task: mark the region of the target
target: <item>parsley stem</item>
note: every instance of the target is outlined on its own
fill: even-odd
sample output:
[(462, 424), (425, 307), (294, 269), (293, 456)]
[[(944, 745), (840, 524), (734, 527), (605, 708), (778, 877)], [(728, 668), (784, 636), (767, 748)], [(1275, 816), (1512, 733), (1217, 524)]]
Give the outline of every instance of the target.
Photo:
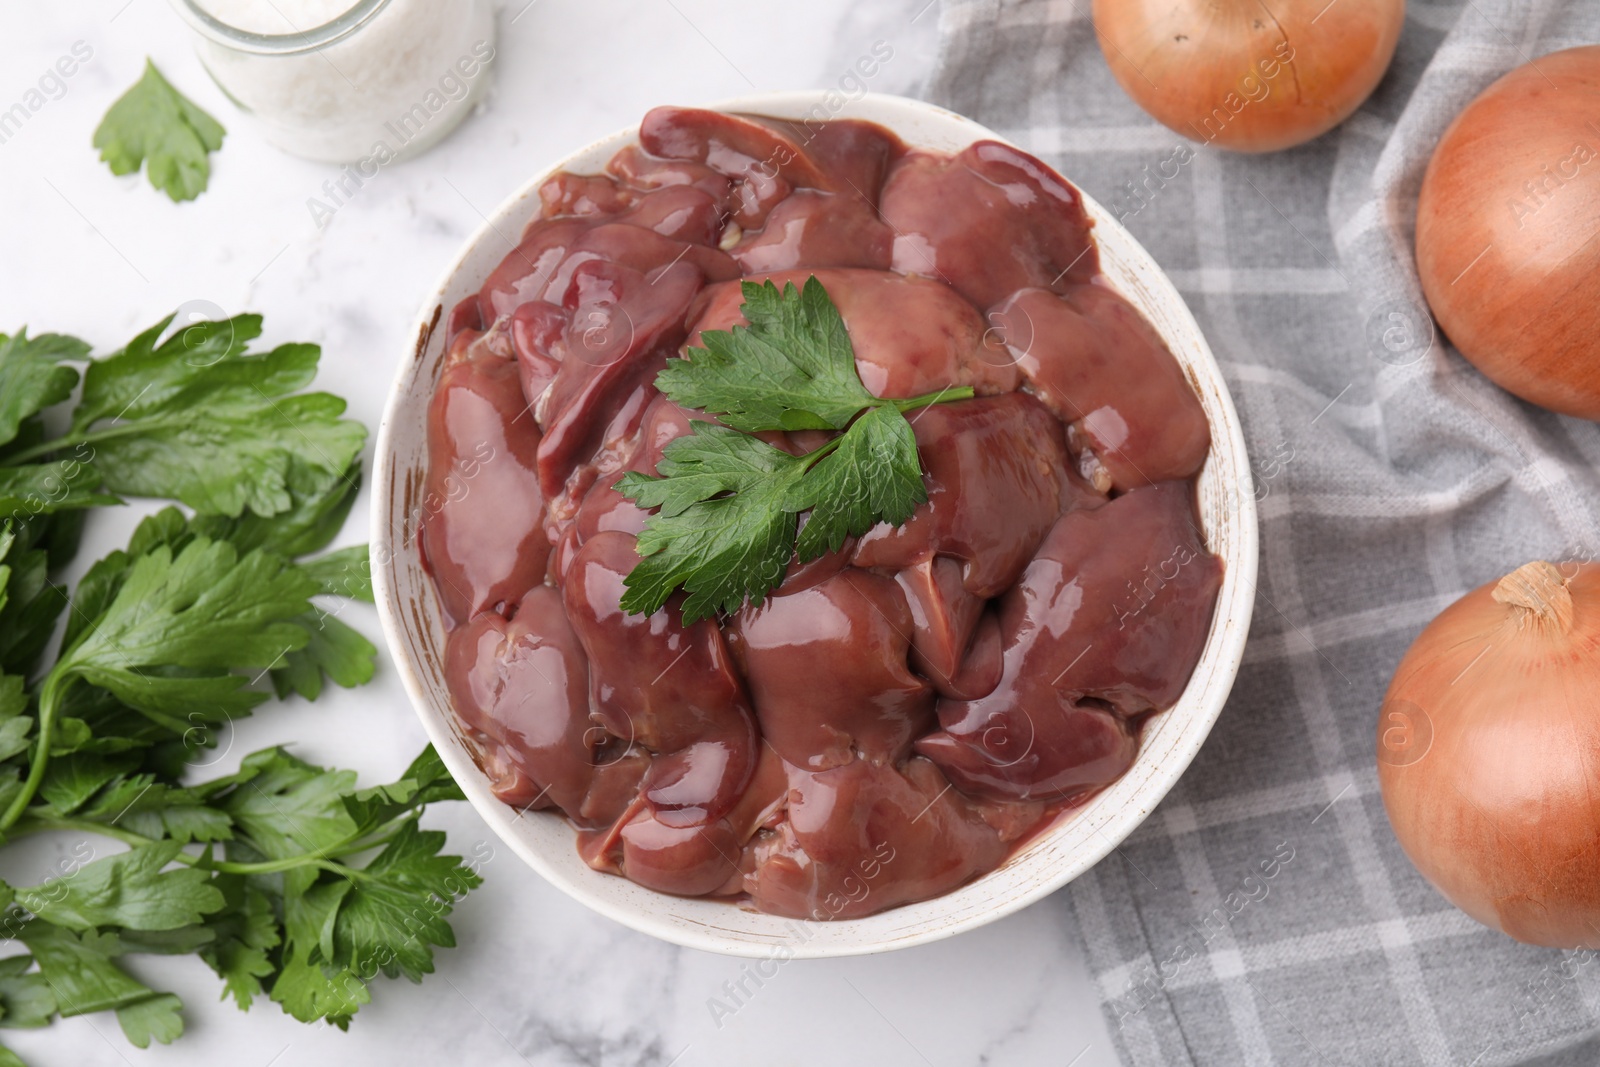
[(63, 687), (71, 679), (69, 674), (59, 672), (59, 665), (47, 678), (40, 691), (36, 751), (31, 763), (27, 779), (0, 819), (0, 834), (9, 829), (19, 818), (39, 787), (49, 761), (54, 722)]
[[(274, 873), (309, 865), (351, 879), (367, 878), (365, 872), (309, 853), (301, 856), (290, 857), (282, 860), (248, 863), (213, 861), (206, 869), (225, 874), (238, 875), (248, 875)], [(175, 859), (190, 866), (195, 866), (200, 862), (200, 858), (187, 853), (180, 853)]]
[(33, 461), (65, 449), (130, 435), (150, 432), (152, 426), (161, 424), (156, 420), (142, 420), (144, 421), (119, 423), (99, 430), (71, 433), (10, 454), (5, 458), (3, 466), (12, 466)]
[(800, 456), (801, 460), (808, 470), (824, 457), (836, 449), (843, 438), (841, 434), (830, 439), (815, 449)]
[[(911, 398), (900, 398), (877, 402), (873, 407), (892, 406), (902, 413), (936, 404), (954, 402), (972, 398), (975, 392), (971, 386), (951, 386), (938, 391)], [(800, 457), (808, 469), (836, 449), (842, 439), (842, 435), (832, 438), (812, 451), (805, 453)]]
[(915, 409), (942, 403), (948, 403), (972, 398), (975, 394), (972, 386), (949, 386), (936, 392), (912, 398), (891, 400), (892, 404), (902, 413)]
[[(333, 857), (351, 855), (382, 846), (398, 834), (406, 820), (384, 831), (342, 841), (326, 847), (283, 859), (253, 862), (212, 861), (206, 869), (225, 874), (246, 875), (274, 873), (309, 865), (346, 877), (358, 879), (368, 877), (364, 871), (335, 861)], [(19, 825), (13, 837), (51, 830), (67, 830), (91, 833), (117, 840), (136, 847), (163, 840), (112, 825), (84, 819), (32, 815)], [(203, 857), (181, 851), (174, 860), (192, 867), (200, 864)]]

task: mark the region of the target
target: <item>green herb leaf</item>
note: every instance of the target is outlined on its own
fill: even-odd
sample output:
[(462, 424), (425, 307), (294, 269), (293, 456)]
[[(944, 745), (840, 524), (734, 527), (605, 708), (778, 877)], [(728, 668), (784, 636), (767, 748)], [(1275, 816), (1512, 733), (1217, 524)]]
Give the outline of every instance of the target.
[(191, 925), (162, 931), (141, 931), (121, 929), (107, 935), (116, 938), (116, 954), (140, 954), (181, 955), (194, 954), (202, 947), (213, 943), (216, 936), (214, 931), (203, 925)]
[(332, 551), (312, 559), (301, 561), (299, 565), (302, 571), (318, 582), (320, 593), (370, 603), (374, 600), (368, 546), (363, 544)]
[[(626, 579), (622, 609), (646, 614), (659, 608), (679, 584), (690, 593), (681, 607), (685, 621), (737, 610), (746, 599), (757, 606), (780, 581), (792, 557), (809, 560), (839, 548), (847, 535), (858, 535), (879, 521), (902, 524), (926, 498), (912, 429), (896, 406), (872, 406), (843, 435), (807, 457), (793, 457), (752, 436), (701, 422), (692, 423), (693, 433), (670, 442), (658, 467), (660, 478), (630, 472), (617, 483), (618, 490), (644, 507), (659, 508), (638, 537), (639, 563)], [(812, 512), (796, 543), (797, 515)]]
[(240, 823), (268, 855), (293, 847), (314, 847), (325, 854), (364, 850), (368, 841), (385, 846), (365, 868), (341, 867), (329, 875), (301, 867), (285, 873), (283, 884), (284, 941), (281, 970), (269, 994), (297, 1019), (324, 1019), (342, 1027), (370, 996), (362, 977), (405, 974), (415, 979), (432, 970), (432, 948), (454, 944), (445, 918), (457, 898), (478, 884), (478, 876), (457, 857), (439, 855), (444, 835), (417, 829), (416, 814), (423, 804), (461, 796), (432, 749), (425, 750), (396, 783), (359, 791), (338, 791), (348, 780), (273, 750), (247, 759), (233, 797), (243, 799), (251, 811), (234, 810)]
[(0, 335), (0, 446), (9, 443), (16, 437), (23, 420), (44, 409), (67, 399), (78, 380), (78, 372), (62, 361), (85, 359), (90, 351), (87, 343), (65, 335), (45, 334), (29, 339), (25, 329), (10, 337)]
[[(624, 611), (647, 614), (661, 608), (680, 585), (688, 594), (680, 609), (686, 622), (760, 603), (781, 581), (791, 559), (812, 560), (880, 522), (903, 524), (926, 498), (915, 438), (904, 411), (974, 395), (965, 385), (910, 399), (877, 399), (861, 383), (844, 323), (821, 283), (812, 275), (800, 291), (791, 282), (780, 292), (772, 282), (743, 284), (743, 312), (750, 326), (702, 333), (703, 348), (667, 362), (656, 383), (675, 403), (717, 415), (725, 426), (691, 420), (691, 433), (667, 444), (655, 476), (629, 471), (614, 487), (641, 507), (657, 509), (636, 540), (641, 560), (625, 579)], [(803, 456), (793, 456), (744, 432), (829, 428), (844, 432)]]
[(315, 493), (335, 478), (360, 448), (366, 434), (358, 425), (342, 418), (344, 401), (320, 392), (273, 399), (250, 390), (231, 390), (224, 394), (208, 391), (186, 417), (175, 412), (142, 425), (139, 432), (112, 438), (98, 445), (95, 463), (110, 488), (127, 495), (172, 497), (202, 512), (237, 515), (246, 507), (269, 516), (292, 506), (295, 493)]
[(93, 143), (115, 175), (134, 173), (144, 163), (150, 184), (166, 192), (173, 201), (192, 200), (207, 188), (210, 172), (208, 154), (220, 148), (226, 131), (219, 123), (173, 88), (149, 59), (142, 78), (110, 107), (94, 134)]
[(290, 392), (309, 383), (317, 365), (315, 345), (289, 346), (289, 365), (266, 366), (259, 357), (244, 358), (250, 343), (260, 337), (264, 322), (259, 314), (243, 314), (224, 320), (194, 322), (166, 335), (176, 316), (171, 314), (139, 335), (121, 350), (91, 363), (85, 373), (83, 394), (73, 413), (73, 428), (81, 430), (103, 419), (121, 418), (140, 419), (164, 412), (189, 389), (210, 377), (213, 370), (230, 362), (243, 363), (245, 383), (261, 385), (275, 382)]
[(233, 543), (242, 553), (261, 547), (289, 559), (323, 550), (342, 528), (356, 498), (361, 481), (359, 464), (353, 464), (341, 477), (330, 482), (323, 490), (307, 495), (295, 495), (291, 508), (266, 517), (247, 510), (237, 517), (198, 514), (188, 524), (194, 533)]
[(0, 675), (0, 762), (7, 760), (28, 748), (28, 739), (34, 724), (33, 716), (27, 715), (28, 698), (24, 688), (24, 679), (16, 676)]
[(354, 974), (372, 974), (381, 970), (388, 978), (403, 974), (415, 983), (434, 970), (433, 947), (454, 947), (454, 935), (445, 919), (458, 899), (482, 880), (455, 857), (437, 855), (446, 842), (444, 832), (419, 830), (413, 818), (363, 871), (363, 877), (352, 884), (342, 900), (333, 928), (334, 960)]
[(111, 756), (83, 751), (75, 751), (51, 760), (39, 788), (39, 796), (48, 801), (57, 814), (73, 813), (103, 787), (138, 764), (138, 757), (125, 754)]
[(298, 893), (286, 888), (285, 919), (285, 944), (281, 969), (269, 996), (295, 1018), (306, 1023), (323, 1019), (345, 1030), (355, 1012), (372, 998), (366, 984), (352, 970), (322, 962), (332, 955), (332, 932), (338, 908), (350, 887), (348, 880), (312, 887)]
[(10, 805), (22, 789), (21, 771), (13, 766), (5, 768), (0, 768), (0, 811)]
[(157, 347), (144, 336), (117, 355), (91, 363), (84, 374), (83, 398), (74, 416), (73, 438), (93, 448), (93, 462), (110, 490), (125, 494), (175, 498), (202, 513), (239, 516), (246, 507), (262, 517), (294, 509), (299, 501), (319, 499), (345, 477), (365, 440), (365, 429), (342, 417), (346, 403), (326, 393), (297, 393), (315, 374), (321, 349), (309, 344), (282, 345), (265, 354), (246, 355), (243, 349), (260, 332), (259, 316), (240, 316), (234, 319), (190, 325)]
[(424, 805), (440, 801), (464, 799), (464, 795), (430, 743), (395, 783), (357, 791), (345, 799), (345, 807), (354, 822), (365, 832), (417, 810)]
[(358, 829), (343, 805), (343, 795), (354, 790), (356, 775), (349, 771), (327, 771), (276, 748), (252, 754), (243, 761), (240, 772), (250, 776), (231, 793), (222, 806), (261, 854), (271, 859), (282, 859), (312, 851), (333, 849), (352, 838)]
[[(355, 489), (341, 482), (331, 492), (277, 516), (264, 518), (247, 511), (237, 518), (209, 515), (188, 518), (171, 506), (143, 519), (131, 537), (128, 552), (115, 551), (94, 564), (79, 583), (62, 644), (70, 649), (87, 625), (99, 617), (119, 591), (133, 558), (165, 546), (178, 553), (197, 536), (232, 544), (242, 554), (261, 547), (269, 550), (270, 556), (284, 557), (322, 547), (322, 532), (312, 528), (328, 516), (327, 499), (344, 498), (333, 506), (341, 524)], [(295, 564), (296, 568), (317, 586), (316, 592), (372, 602), (372, 588), (367, 546), (359, 544)], [(328, 613), (315, 609), (295, 621), (305, 629), (313, 629), (307, 620), (316, 619), (318, 627)], [(352, 638), (340, 642), (341, 650), (361, 648)], [(370, 680), (370, 670), (356, 682), (339, 682), (345, 686)], [(343, 674), (349, 677), (360, 672), (353, 666)], [(308, 521), (308, 513), (322, 516)], [(299, 653), (290, 652), (288, 658), (293, 660)]]
[(288, 621), (305, 612), (316, 583), (293, 567), (258, 550), (240, 559), (232, 545), (197, 537), (175, 556), (165, 545), (131, 562), (116, 595), (96, 624), (63, 656), (55, 671), (79, 676), (114, 693), (132, 707), (157, 711), (179, 710), (183, 699), (227, 702), (244, 680), (236, 675), (208, 676), (156, 675), (139, 668), (166, 666), (199, 670), (259, 669), (273, 666), (285, 652), (305, 645), (306, 632)]
[(72, 600), (72, 609), (68, 614), (60, 647), (69, 648), (76, 644), (87, 628), (100, 618), (116, 597), (132, 561), (132, 555), (117, 549), (94, 563), (80, 581)]
[(660, 608), (680, 584), (689, 594), (681, 608), (686, 622), (722, 611), (735, 612), (746, 599), (757, 604), (780, 580), (794, 550), (798, 488), (807, 471), (804, 462), (752, 436), (699, 421), (691, 423), (693, 432), (668, 444), (655, 478), (632, 471), (617, 482), (617, 490), (645, 507), (660, 508), (637, 538), (641, 562), (627, 575), (621, 606), (626, 611), (648, 614)]
[(797, 550), (800, 560), (810, 560), (840, 548), (847, 536), (858, 536), (880, 521), (898, 526), (908, 520), (918, 506), (927, 500), (913, 431), (905, 416), (894, 406), (873, 407), (854, 422), (838, 442), (836, 449), (816, 463), (803, 483), (804, 494), (796, 503), (811, 507), (810, 517), (798, 535)]
[(86, 462), (74, 458), (12, 467), (0, 467), (0, 519), (26, 519), (63, 510), (122, 504), (116, 496), (95, 491), (101, 475)]
[(182, 848), (177, 841), (162, 841), (96, 860), (67, 876), (51, 879), (38, 886), (16, 890), (17, 903), (45, 921), (80, 931), (111, 925), (137, 930), (170, 930), (198, 922), (205, 914), (222, 908), (224, 901), (221, 893), (209, 884), (209, 873), (189, 866), (166, 870)]
[(17, 936), (31, 951), (44, 978), (55, 994), (59, 1013), (64, 1017), (118, 1009), (155, 995), (156, 991), (135, 980), (110, 959), (122, 949), (114, 936), (88, 931), (81, 935), (47, 922), (35, 920), (24, 924)]
[(122, 828), (153, 839), (166, 838), (183, 843), (194, 841), (210, 842), (227, 840), (233, 837), (232, 821), (226, 812), (206, 805), (203, 797), (191, 790), (163, 782), (148, 773), (114, 780), (86, 807), (76, 813), (78, 819)]
[(85, 748), (97, 742), (94, 733), (83, 720), (64, 716), (57, 721), (49, 753), (54, 757), (65, 756)]
[(227, 909), (207, 921), (217, 935), (213, 943), (199, 950), (199, 954), (224, 981), (226, 996), (231, 996), (241, 1010), (246, 1010), (263, 991), (261, 980), (274, 974), (276, 969), (268, 953), (282, 942), (271, 898), (264, 892), (248, 884), (242, 878), (222, 876), (216, 883), (227, 899)]
[(309, 636), (304, 648), (286, 653), (284, 666), (273, 670), (271, 675), (275, 694), (282, 700), (292, 692), (308, 700), (317, 700), (325, 678), (346, 689), (369, 682), (375, 674), (377, 650), (374, 645), (358, 632), (330, 614), (315, 610), (296, 620)]
[(48, 553), (42, 549), (29, 549), (19, 552), (14, 549), (4, 560), (8, 573), (4, 590), (5, 602), (0, 608), (0, 672), (27, 677), (33, 675), (43, 653), (48, 645), (56, 623), (68, 600), (65, 590), (50, 581)]
[(0, 959), (0, 1027), (13, 1028), (37, 1028), (48, 1024), (57, 1009), (55, 996), (42, 974), (33, 969), (34, 960), (31, 955), (18, 955)]
[(131, 1043), (141, 1049), (148, 1047), (152, 1040), (162, 1044), (170, 1043), (182, 1034), (184, 1026), (181, 1013), (182, 1003), (178, 996), (168, 993), (162, 993), (135, 1001), (117, 1009), (116, 1015), (124, 1034)]
[(700, 338), (702, 348), (689, 349), (684, 359), (670, 360), (657, 379), (658, 388), (679, 405), (715, 413), (725, 425), (740, 430), (843, 429), (858, 412), (877, 401), (862, 383), (855, 366), (853, 349), (839, 313), (819, 281), (813, 275), (799, 292), (790, 281), (781, 293), (773, 282), (744, 282), (742, 311), (750, 326), (736, 326), (730, 331), (704, 331)]
[(58, 510), (52, 514), (33, 519), (28, 525), (35, 527), (35, 543), (46, 552), (48, 567), (53, 573), (67, 566), (77, 554), (86, 520), (86, 511), (82, 509)]

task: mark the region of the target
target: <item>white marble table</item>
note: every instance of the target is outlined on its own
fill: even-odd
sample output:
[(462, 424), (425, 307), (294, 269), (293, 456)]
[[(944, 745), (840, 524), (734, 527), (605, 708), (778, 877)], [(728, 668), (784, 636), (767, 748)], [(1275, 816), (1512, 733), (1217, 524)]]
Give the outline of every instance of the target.
[[(285, 157), (255, 138), (196, 61), (185, 29), (162, 0), (10, 1), (0, 8), (0, 110), (11, 105), (78, 39), (93, 47), (94, 58), (0, 147), (0, 332), (22, 326), (80, 334), (104, 353), (188, 300), (265, 313), (267, 341), (314, 340), (325, 346), (320, 385), (350, 398), (352, 415), (374, 427), (418, 301), (481, 216), (548, 159), (632, 121), (655, 103), (699, 103), (750, 91), (829, 86), (878, 39), (895, 49), (871, 88), (912, 92), (932, 61), (937, 8), (926, 0), (735, 5), (707, 0), (533, 0), (509, 0), (500, 15), (497, 82), (485, 104), (443, 147), (413, 162), (386, 168), (319, 231), (305, 203), (336, 170)], [(1071, 947), (1059, 898), (945, 943), (869, 958), (788, 964), (719, 1028), (707, 1005), (743, 962), (663, 944), (590, 913), (544, 883), (501, 846), (483, 871), (487, 883), (455, 913), (459, 949), (439, 953), (439, 971), (420, 986), (385, 981), (348, 1031), (298, 1024), (264, 1001), (246, 1015), (218, 1001), (219, 983), (194, 959), (139, 959), (138, 973), (185, 998), (187, 1033), (174, 1045), (142, 1052), (128, 1045), (109, 1016), (69, 1019), (42, 1031), (0, 1033), (33, 1067), (139, 1064), (227, 1064), (231, 1067), (469, 1063), (475, 1065), (884, 1065), (1102, 1067), (1116, 1063), (1082, 964)], [(137, 78), (148, 53), (179, 86), (231, 128), (206, 195), (177, 206), (136, 178), (114, 179), (97, 160), (89, 138), (105, 107)], [(259, 746), (288, 742), (307, 759), (359, 769), (365, 782), (397, 773), (425, 740), (396, 678), (382, 668), (373, 685), (308, 704), (270, 705), (237, 729), (223, 767)], [(443, 806), (429, 817), (462, 853), (492, 835), (463, 803)], [(0, 877), (29, 881), (65, 843), (38, 841), (0, 866)], [(121, 544), (140, 508), (97, 523), (84, 556)], [(343, 536), (353, 543), (367, 536), (365, 494)], [(377, 621), (369, 608), (345, 616), (373, 636)]]

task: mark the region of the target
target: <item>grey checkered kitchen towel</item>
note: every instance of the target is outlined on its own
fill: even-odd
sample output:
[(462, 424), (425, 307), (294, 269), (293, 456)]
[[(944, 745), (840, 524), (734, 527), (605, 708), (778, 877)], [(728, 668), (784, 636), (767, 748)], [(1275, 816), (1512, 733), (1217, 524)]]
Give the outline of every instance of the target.
[(1551, 50), (1600, 41), (1600, 0), (1412, 0), (1394, 65), (1372, 98), (1339, 129), (1299, 149), (1253, 158), (1186, 143), (1138, 110), (1114, 82), (1095, 43), (1086, 0), (945, 0), (940, 12), (940, 60), (925, 94), (1036, 152), (1120, 216), (1181, 289), (1217, 356), (1243, 419), (1261, 495), (1261, 581), (1244, 665), (1225, 711), (1191, 770), (1126, 845), (1066, 890), (1122, 1061), (1130, 1065), (1421, 1064), (1600, 1063), (1600, 963), (1593, 954), (1529, 948), (1478, 926), (1439, 897), (1410, 866), (1392, 835), (1375, 785), (1376, 715), (1392, 669), (1419, 628), (1460, 594), (1534, 557), (1566, 557), (1600, 548), (1600, 426), (1539, 411), (1498, 391), (1432, 333), (1417, 284), (1411, 248), (1416, 196), (1432, 147), (1454, 114), (1499, 74)]

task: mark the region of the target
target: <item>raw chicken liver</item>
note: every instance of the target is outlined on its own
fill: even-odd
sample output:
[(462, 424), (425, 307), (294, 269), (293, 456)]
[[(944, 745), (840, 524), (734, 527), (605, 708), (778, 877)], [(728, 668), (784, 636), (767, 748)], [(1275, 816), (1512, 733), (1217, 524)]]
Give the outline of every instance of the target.
[[(656, 108), (600, 175), (552, 175), (519, 245), (449, 317), (447, 364), (429, 410), (429, 468), (414, 521), (449, 627), (444, 674), (464, 735), (502, 801), (564, 813), (589, 866), (665, 893), (724, 898), (774, 914), (819, 920), (851, 919), (953, 891), (1003, 864), (1021, 843), (1125, 772), (1138, 753), (1141, 724), (1180, 698), (1209, 632), (1221, 571), (1196, 527), (1194, 482), (1211, 442), (1204, 409), (1159, 333), (1098, 277), (1097, 253), (1078, 191), (1034, 157), (989, 140), (950, 156), (912, 149), (873, 124)], [(818, 560), (791, 560), (777, 589), (730, 615), (684, 624), (678, 594), (649, 616), (622, 611), (621, 597), (652, 514), (615, 490), (623, 472), (655, 473), (667, 447), (716, 415), (683, 408), (655, 388), (660, 369), (698, 346), (704, 332), (742, 326), (743, 280), (800, 286), (815, 276), (840, 311), (863, 385), (877, 397), (907, 399), (969, 386), (975, 396), (909, 410), (928, 498), (903, 525), (877, 524)], [(835, 432), (806, 429), (757, 435), (794, 456), (824, 446)]]

